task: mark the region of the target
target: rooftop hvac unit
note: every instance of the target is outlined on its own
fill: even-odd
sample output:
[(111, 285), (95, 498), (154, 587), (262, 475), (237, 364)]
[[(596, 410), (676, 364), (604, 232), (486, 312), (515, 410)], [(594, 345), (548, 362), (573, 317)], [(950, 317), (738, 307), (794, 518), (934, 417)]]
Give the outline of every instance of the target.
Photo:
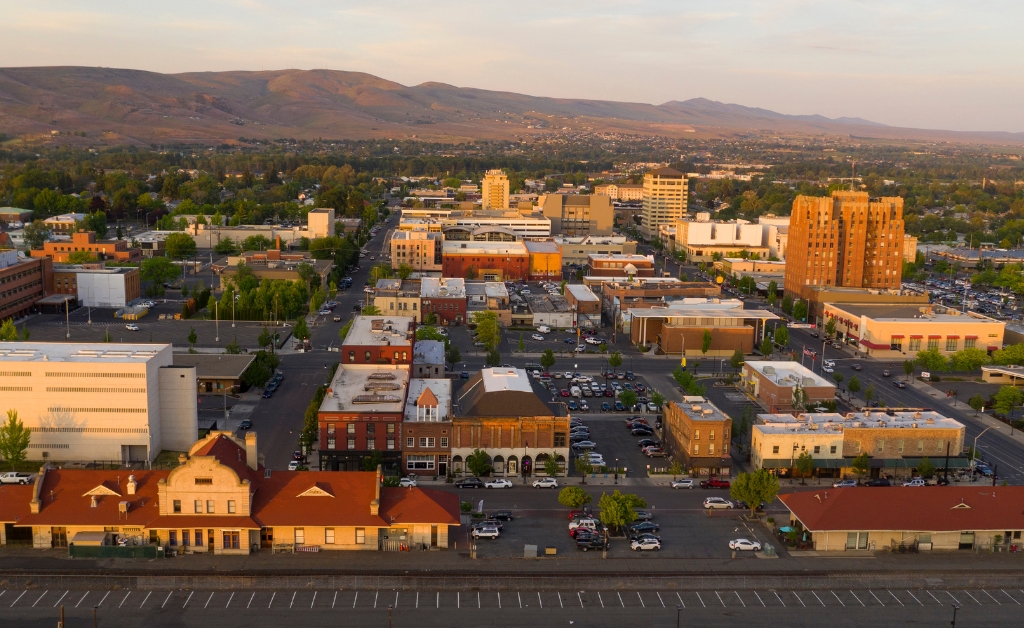
[(691, 410), (696, 412), (700, 412), (702, 408), (700, 407), (702, 406), (698, 405), (694, 404), (696, 405), (691, 405)]
[(914, 422), (916, 423), (911, 423), (911, 427), (916, 429), (918, 427), (918, 423)]
[(775, 374), (776, 372), (774, 367), (772, 366), (767, 366), (763, 367), (763, 373), (766, 375)]
[(709, 408), (705, 408), (707, 409), (703, 409), (702, 414), (706, 416), (714, 413), (713, 409)]
[(933, 418), (929, 418), (925, 420), (926, 425), (933, 425), (935, 424), (935, 420)]
[(863, 422), (855, 422), (854, 425), (854, 427), (862, 428), (866, 427), (866, 424)]
[(919, 411), (913, 413), (914, 418), (918, 419), (922, 418), (923, 414)]

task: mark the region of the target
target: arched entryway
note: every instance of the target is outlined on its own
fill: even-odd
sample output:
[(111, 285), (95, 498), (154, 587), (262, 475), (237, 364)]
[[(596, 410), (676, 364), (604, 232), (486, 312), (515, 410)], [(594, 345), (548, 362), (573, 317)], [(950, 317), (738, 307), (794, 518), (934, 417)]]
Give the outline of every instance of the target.
[(492, 464), (492, 473), (497, 476), (504, 476), (506, 471), (505, 468), (505, 461), (503, 456), (498, 455), (493, 457)]
[(533, 459), (529, 456), (524, 456), (522, 459), (521, 469), (523, 476), (528, 476), (532, 474), (533, 470)]
[(508, 458), (507, 465), (507, 471), (509, 475), (517, 475), (519, 468), (518, 461), (517, 457), (513, 455)]
[(462, 457), (458, 455), (452, 457), (452, 465), (454, 473), (462, 473), (464, 470), (464, 465)]

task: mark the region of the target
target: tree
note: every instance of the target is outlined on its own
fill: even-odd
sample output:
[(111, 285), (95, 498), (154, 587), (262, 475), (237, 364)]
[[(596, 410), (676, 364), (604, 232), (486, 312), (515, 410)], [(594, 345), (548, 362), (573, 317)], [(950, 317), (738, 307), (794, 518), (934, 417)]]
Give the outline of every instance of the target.
[(861, 454), (854, 458), (851, 464), (851, 467), (854, 473), (859, 477), (866, 476), (870, 469), (870, 455), (866, 452), (862, 452)]
[(240, 346), (237, 341), (237, 336), (235, 336), (230, 344), (225, 345), (225, 353), (230, 354), (241, 354), (242, 350)]
[(476, 448), (473, 453), (466, 457), (466, 466), (473, 475), (478, 477), (489, 474), (492, 469), (490, 462), (490, 458), (485, 451)]
[(814, 458), (809, 452), (804, 451), (797, 457), (795, 463), (797, 472), (799, 472), (802, 477), (801, 484), (806, 484), (803, 478), (810, 476), (814, 468)]
[(27, 246), (32, 249), (39, 249), (43, 248), (44, 244), (50, 236), (51, 232), (45, 222), (41, 219), (37, 219), (24, 226), (23, 233), (23, 237)]
[(851, 378), (847, 385), (848, 390), (852, 393), (855, 394), (861, 390), (861, 386), (859, 378), (855, 375), (851, 377)]
[(935, 471), (935, 467), (928, 457), (924, 455), (917, 466), (918, 473), (925, 478), (931, 477)]
[(9, 409), (7, 413), (8, 421), (0, 426), (0, 455), (10, 464), (13, 470), (16, 464), (24, 461), (31, 437), (31, 430), (24, 427), (23, 422), (19, 420), (17, 410)]
[(950, 363), (953, 370), (960, 371), (977, 371), (983, 364), (987, 364), (990, 360), (987, 352), (977, 348), (966, 348), (953, 354), (950, 358)]
[(775, 280), (771, 280), (768, 285), (767, 292), (767, 300), (770, 306), (774, 307), (777, 301), (777, 297), (778, 285)]
[(914, 371), (915, 366), (913, 360), (904, 360), (903, 365), (903, 369), (908, 380), (908, 382)]
[(316, 287), (310, 298), (309, 309), (310, 312), (314, 312), (319, 311), (320, 307), (327, 299), (327, 295), (321, 287)]
[(475, 265), (470, 265), (465, 272), (465, 279), (474, 280), (478, 279), (478, 272)]
[(273, 337), (270, 331), (265, 327), (264, 327), (258, 335), (257, 339), (257, 343), (260, 348), (266, 347), (270, 345), (273, 341)]
[(553, 454), (546, 457), (544, 461), (544, 468), (547, 475), (552, 477), (557, 475), (560, 471), (560, 467), (554, 454)]
[(706, 356), (707, 353), (711, 346), (713, 339), (710, 330), (704, 328), (702, 335), (702, 339), (701, 350), (702, 354)]
[(1024, 365), (1024, 342), (1019, 344), (1009, 345), (993, 353), (993, 363), (1001, 365)]
[(833, 378), (837, 385), (841, 384), (844, 379), (844, 374), (838, 371), (833, 372)]
[(304, 317), (300, 317), (296, 319), (292, 332), (293, 336), (301, 341), (306, 341), (310, 336), (310, 332)]
[(588, 458), (583, 457), (579, 457), (574, 460), (574, 469), (580, 474), (582, 479), (581, 482), (585, 484), (587, 475), (593, 472), (593, 467)]
[(97, 259), (95, 254), (89, 251), (74, 251), (69, 254), (67, 260), (67, 264), (82, 264), (94, 262)]
[(920, 366), (923, 371), (934, 372), (942, 372), (946, 370), (948, 362), (945, 356), (940, 353), (938, 349), (932, 349), (918, 352), (915, 360), (916, 364)]
[(365, 472), (375, 472), (383, 463), (383, 453), (379, 450), (374, 450), (368, 455), (363, 457), (361, 463), (361, 469)]
[(518, 345), (518, 351), (522, 352), (525, 348), (525, 345), (522, 333), (519, 334)]
[(984, 408), (985, 404), (985, 399), (980, 394), (976, 394), (968, 400), (968, 404), (971, 408), (975, 409), (976, 415)]
[(195, 345), (198, 339), (195, 328), (190, 326), (190, 332), (187, 338), (191, 349), (194, 350)]
[(836, 332), (836, 319), (833, 317), (826, 322), (825, 329), (826, 336), (830, 338), (834, 336)]
[(373, 316), (377, 316), (382, 314), (381, 310), (377, 307), (373, 305), (367, 305), (362, 308), (361, 313), (362, 315)]
[(9, 318), (0, 325), (0, 341), (10, 342), (18, 340), (18, 334), (16, 326), (14, 324), (13, 318)]
[(620, 530), (637, 519), (635, 509), (647, 507), (646, 501), (635, 494), (624, 494), (616, 489), (611, 495), (603, 492), (598, 504), (601, 510), (599, 517), (603, 524), (615, 530)]
[(609, 366), (611, 366), (614, 372), (620, 366), (621, 366), (623, 361), (621, 353), (618, 351), (614, 351), (616, 352), (611, 353), (608, 360)]
[(168, 257), (157, 257), (147, 258), (142, 261), (140, 267), (140, 279), (151, 282), (155, 284), (162, 284), (173, 280), (180, 276), (181, 272)]
[(803, 410), (807, 401), (807, 395), (802, 386), (798, 385), (793, 387), (792, 396), (792, 407), (797, 410)]
[(740, 473), (730, 485), (730, 496), (734, 499), (746, 502), (751, 509), (752, 517), (761, 503), (770, 504), (776, 499), (780, 488), (778, 478), (766, 469), (760, 469), (752, 473)]
[(371, 268), (370, 275), (370, 280), (374, 286), (381, 279), (387, 279), (392, 277), (392, 270), (390, 266), (386, 264), (376, 264)]
[(540, 363), (544, 368), (546, 372), (556, 363), (556, 359), (551, 349), (546, 349), (543, 353), (540, 359)]
[(225, 237), (215, 245), (214, 250), (216, 253), (224, 255), (231, 255), (240, 252), (239, 248), (233, 240), (229, 237)]
[(498, 367), (501, 363), (501, 357), (499, 352), (496, 348), (495, 350), (488, 351), (486, 355), (486, 365), (489, 367)]
[(619, 398), (627, 410), (632, 410), (635, 406), (638, 400), (638, 395), (634, 391), (630, 390), (625, 390), (619, 394)]
[(406, 263), (401, 263), (398, 267), (395, 272), (398, 277), (403, 280), (408, 279), (412, 275), (414, 271), (413, 267)]
[(874, 384), (870, 383), (864, 391), (864, 399), (870, 403), (874, 398), (875, 396), (875, 391)]
[(774, 340), (775, 344), (781, 347), (787, 347), (789, 338), (788, 330), (786, 326), (781, 325), (775, 327), (774, 336)]
[(567, 486), (560, 491), (558, 497), (558, 502), (563, 505), (571, 509), (579, 509), (584, 505), (592, 501), (592, 497), (584, 490), (577, 486)]
[(773, 351), (773, 343), (771, 338), (765, 337), (760, 346), (760, 351), (762, 355), (768, 357), (772, 355)]
[(452, 365), (453, 370), (455, 365), (455, 364), (461, 361), (461, 353), (458, 347), (452, 344), (445, 348), (445, 360)]
[(798, 300), (793, 306), (793, 310), (792, 317), (801, 322), (806, 320), (807, 312), (807, 306), (806, 302), (802, 300)]
[(793, 304), (792, 297), (788, 295), (785, 295), (782, 302), (782, 311), (787, 314), (792, 314)]
[(1009, 416), (1015, 406), (1020, 405), (1024, 402), (1024, 392), (1013, 386), (1001, 386), (993, 397), (993, 409), (999, 414), (1005, 416)]
[(659, 409), (663, 406), (665, 401), (665, 397), (661, 394), (656, 391), (651, 393), (650, 398), (650, 402), (655, 404)]
[(480, 340), (488, 351), (495, 350), (500, 342), (501, 338), (500, 326), (497, 320), (495, 312), (491, 311), (474, 312), (474, 319), (477, 325), (477, 335)]
[(733, 368), (736, 369), (740, 368), (744, 363), (744, 354), (740, 349), (736, 349), (730, 359), (730, 363)]
[(164, 242), (164, 247), (167, 255), (173, 259), (184, 259), (195, 255), (197, 248), (195, 241), (189, 234), (177, 232), (168, 235)]

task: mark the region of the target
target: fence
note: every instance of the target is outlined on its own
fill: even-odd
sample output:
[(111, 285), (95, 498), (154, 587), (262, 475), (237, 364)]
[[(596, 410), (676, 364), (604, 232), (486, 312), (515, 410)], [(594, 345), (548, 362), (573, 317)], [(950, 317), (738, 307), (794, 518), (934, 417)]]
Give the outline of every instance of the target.
[(158, 550), (158, 546), (152, 545), (130, 546), (113, 546), (77, 545), (73, 542), (68, 545), (69, 556), (73, 558), (129, 558), (150, 559), (162, 557), (163, 552)]

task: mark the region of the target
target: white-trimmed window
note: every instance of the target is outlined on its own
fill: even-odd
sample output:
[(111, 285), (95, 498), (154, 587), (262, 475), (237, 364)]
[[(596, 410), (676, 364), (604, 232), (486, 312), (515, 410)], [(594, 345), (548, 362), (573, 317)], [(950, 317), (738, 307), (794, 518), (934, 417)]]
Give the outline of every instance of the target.
[(304, 544), (304, 528), (294, 528), (294, 542), (296, 545), (300, 545)]
[(406, 458), (408, 470), (433, 470), (435, 467), (435, 460), (434, 456), (428, 455), (410, 455)]
[(325, 544), (335, 544), (335, 532), (334, 528), (325, 528)]

